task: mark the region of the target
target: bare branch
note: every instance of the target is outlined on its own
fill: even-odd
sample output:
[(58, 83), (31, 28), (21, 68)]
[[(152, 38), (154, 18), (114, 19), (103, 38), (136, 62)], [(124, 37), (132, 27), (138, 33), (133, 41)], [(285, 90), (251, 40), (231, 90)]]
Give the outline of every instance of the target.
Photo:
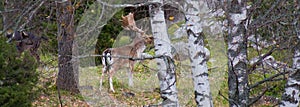
[(142, 66), (147, 68), (153, 71), (157, 71), (156, 72), (160, 70), (156, 69), (155, 69), (148, 66), (142, 63), (140, 63)]
[(237, 102), (233, 100), (226, 97), (219, 91), (219, 95), (225, 99), (225, 100), (233, 102), (237, 107)]
[[(21, 19), (33, 9), (39, 2), (40, 1), (37, 2), (33, 5), (28, 8), (27, 11), (26, 10), (23, 14), (22, 13), (16, 21), (15, 26), (18, 26), (21, 21)], [(18, 28), (14, 29), (18, 31), (20, 30), (22, 30)], [(43, 0), (39, 0), (41, 1)]]
[(249, 85), (249, 90), (254, 88), (260, 85), (261, 84), (262, 84), (269, 81), (273, 81), (273, 79), (279, 76), (287, 74), (293, 70), (294, 69), (288, 69), (288, 71), (286, 72), (281, 72), (272, 76), (268, 78), (266, 78), (258, 82), (257, 82), (254, 84), (250, 86)]
[(45, 2), (46, 1), (41, 1), (41, 2), (29, 15), (29, 17), (24, 24), (21, 25), (19, 29), (21, 30), (24, 29), (25, 26), (31, 21), (33, 16), (36, 12)]
[(278, 0), (275, 2), (274, 3), (271, 7), (271, 8), (268, 9), (263, 16), (260, 17), (254, 21), (253, 20), (252, 26), (258, 23), (263, 22), (261, 21), (267, 17), (265, 16), (267, 16), (271, 13), (272, 9), (273, 11), (275, 7), (279, 5), (277, 4), (279, 4), (285, 0)]
[(102, 1), (102, 0), (98, 0), (96, 1), (106, 6), (115, 8), (119, 8), (132, 7), (139, 7), (152, 4), (159, 3), (157, 2), (148, 2), (136, 4), (109, 4), (105, 2)]
[[(134, 61), (139, 60), (144, 60), (148, 59), (151, 60), (157, 58), (159, 58), (170, 57), (166, 55), (158, 55), (152, 56), (138, 57), (123, 56), (121, 55), (110, 55), (110, 57), (114, 58), (118, 58), (132, 60)], [(68, 55), (66, 56), (70, 56), (74, 58), (79, 58), (94, 57), (107, 57), (105, 55), (93, 54), (94, 55), (90, 55), (76, 56)]]
[(254, 98), (252, 98), (252, 99), (248, 105), (251, 106), (252, 105), (264, 96), (266, 92), (275, 88), (277, 86), (273, 86), (273, 87), (268, 88), (264, 90), (261, 94)]
[(255, 70), (256, 66), (259, 65), (259, 64), (262, 60), (268, 56), (270, 56), (276, 49), (276, 47), (272, 47), (272, 49), (262, 56), (258, 58), (258, 61), (253, 64), (248, 70), (249, 71), (251, 71)]

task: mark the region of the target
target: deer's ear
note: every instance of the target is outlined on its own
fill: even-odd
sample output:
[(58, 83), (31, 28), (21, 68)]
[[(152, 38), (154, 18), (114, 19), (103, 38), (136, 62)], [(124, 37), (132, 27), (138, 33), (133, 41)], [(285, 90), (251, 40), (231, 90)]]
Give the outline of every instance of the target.
[(10, 29), (8, 30), (7, 30), (6, 34), (9, 35), (10, 35), (14, 32)]
[(130, 12), (130, 13), (128, 14), (133, 16), (135, 14)]
[(126, 17), (125, 16), (124, 17), (122, 13), (121, 19), (122, 17), (123, 21)]
[(13, 33), (9, 32), (6, 32), (6, 35), (11, 35)]
[(154, 37), (152, 36), (148, 37), (151, 39), (154, 39)]

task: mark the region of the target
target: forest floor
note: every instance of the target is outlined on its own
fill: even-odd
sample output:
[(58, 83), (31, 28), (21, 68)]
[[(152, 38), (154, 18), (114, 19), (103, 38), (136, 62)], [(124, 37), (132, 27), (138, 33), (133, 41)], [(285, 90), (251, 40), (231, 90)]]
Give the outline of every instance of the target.
[[(147, 61), (143, 62), (149, 67), (145, 67), (140, 65), (136, 67), (133, 78), (134, 86), (129, 88), (128, 84), (128, 77), (126, 69), (122, 69), (115, 74), (113, 83), (116, 92), (114, 93), (108, 91), (109, 86), (107, 76), (105, 76), (103, 84), (101, 91), (99, 89), (100, 84), (99, 82), (101, 74), (101, 67), (83, 67), (79, 69), (79, 86), (81, 93), (77, 95), (73, 95), (65, 91), (61, 91), (61, 101), (64, 107), (76, 107), (99, 106), (135, 106), (152, 105), (159, 104), (161, 101), (159, 93), (159, 82), (156, 73), (155, 68), (156, 68), (154, 60), (152, 61)], [(210, 80), (211, 90), (213, 98), (214, 104), (216, 107), (220, 107), (227, 106), (227, 101), (222, 98), (219, 94), (220, 91), (223, 95), (227, 95), (225, 87), (226, 79), (225, 75), (226, 73), (225, 69), (226, 60), (219, 60), (222, 59), (226, 59), (224, 50), (222, 42), (211, 42), (213, 46), (217, 46), (220, 48), (214, 48), (211, 51), (211, 56), (212, 56), (208, 65), (210, 69)], [(38, 85), (42, 91), (37, 98), (32, 104), (34, 106), (52, 106), (56, 107), (60, 105), (60, 101), (58, 95), (55, 84), (58, 70), (55, 66), (51, 68), (47, 65), (56, 65), (57, 62), (54, 61), (49, 64), (38, 69), (38, 72), (40, 72), (40, 77)], [(177, 86), (180, 105), (186, 107), (191, 107), (196, 105), (195, 101), (194, 101), (192, 76), (191, 75), (190, 67), (188, 65), (189, 61), (182, 61), (180, 62), (176, 62), (177, 66)], [(47, 61), (47, 57), (42, 58)]]
[[(59, 101), (58, 91), (55, 84), (58, 72), (56, 60), (48, 55), (42, 56), (42, 60), (48, 64), (39, 65), (41, 66), (36, 71), (40, 73), (39, 80), (35, 87), (39, 90), (36, 99), (32, 102), (32, 106), (37, 107), (59, 107), (61, 102), (63, 107), (93, 107), (114, 106), (112, 107), (136, 106), (140, 107), (146, 105), (155, 105), (160, 103), (161, 99), (159, 93), (159, 82), (156, 73), (155, 59), (142, 62), (148, 67), (143, 66), (140, 64), (136, 65), (133, 78), (134, 86), (130, 87), (128, 85), (128, 75), (125, 69), (121, 69), (114, 75), (113, 84), (116, 92), (114, 93), (108, 91), (109, 86), (107, 74), (103, 79), (103, 86), (100, 92), (99, 86), (100, 87), (101, 66), (80, 67), (79, 72), (79, 84), (80, 94), (75, 95), (65, 91), (60, 92), (61, 97)], [(223, 98), (220, 94), (227, 96), (227, 88), (226, 65), (227, 61), (225, 49), (225, 45), (221, 42), (217, 42), (214, 40), (209, 40), (209, 47), (215, 47), (210, 49), (211, 57), (208, 63), (210, 84), (213, 101), (215, 107), (221, 107), (228, 106), (228, 101)], [(176, 68), (178, 97), (180, 102), (180, 106), (185, 107), (192, 107), (196, 106), (194, 99), (193, 83), (189, 63), (186, 59), (185, 61), (176, 61), (177, 68)]]
[[(161, 102), (159, 91), (159, 82), (156, 76), (156, 72), (134, 72), (134, 86), (129, 88), (128, 83), (127, 73), (122, 71), (115, 75), (113, 84), (116, 92), (114, 93), (107, 90), (109, 86), (107, 76), (105, 76), (103, 84), (103, 89), (99, 90), (99, 86), (100, 74), (99, 72), (100, 68), (96, 67), (89, 67), (87, 68), (81, 68), (80, 72), (79, 81), (79, 85), (81, 93), (77, 95), (73, 95), (67, 92), (63, 91), (60, 92), (61, 96), (61, 100), (64, 107), (76, 107), (99, 106), (132, 106), (155, 105)], [(52, 106), (56, 107), (60, 105), (58, 94), (55, 84), (57, 74), (57, 70), (41, 71), (43, 71), (40, 81), (37, 85), (41, 87), (41, 92), (37, 98), (32, 104), (35, 106)], [(189, 73), (182, 72), (178, 76), (177, 84), (179, 100), (181, 105), (186, 107), (190, 107), (195, 106), (194, 98), (193, 93), (193, 85), (192, 80)], [(214, 102), (217, 103), (222, 103), (220, 102)]]

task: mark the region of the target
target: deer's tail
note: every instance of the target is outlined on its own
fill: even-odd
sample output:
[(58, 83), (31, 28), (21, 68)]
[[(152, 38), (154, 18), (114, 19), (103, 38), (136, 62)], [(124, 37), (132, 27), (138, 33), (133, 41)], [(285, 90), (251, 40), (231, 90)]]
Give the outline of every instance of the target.
[(104, 50), (102, 54), (102, 58), (103, 70), (104, 68), (106, 73), (110, 68), (113, 62), (111, 49), (109, 48), (105, 50)]

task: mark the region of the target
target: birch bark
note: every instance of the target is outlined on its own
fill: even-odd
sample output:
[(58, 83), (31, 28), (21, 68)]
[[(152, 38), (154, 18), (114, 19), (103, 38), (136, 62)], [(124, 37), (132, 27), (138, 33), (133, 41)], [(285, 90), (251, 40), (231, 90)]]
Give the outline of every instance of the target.
[(188, 41), (189, 56), (191, 63), (192, 75), (194, 84), (194, 88), (195, 100), (197, 104), (198, 107), (204, 107), (202, 106), (209, 107), (213, 107), (212, 99), (210, 91), (210, 87), (208, 77), (208, 72), (207, 63), (209, 56), (209, 51), (204, 45), (204, 35), (202, 31), (201, 21), (199, 16), (200, 12), (200, 3), (199, 1), (191, 0), (186, 0), (187, 6), (185, 10), (187, 10), (186, 15), (186, 19), (188, 19), (186, 23), (187, 27)]
[[(280, 107), (299, 107), (300, 95), (300, 43), (299, 45), (300, 37), (300, 28), (299, 15), (296, 15), (295, 21), (296, 23), (295, 25), (296, 35), (298, 38), (298, 44), (295, 48), (294, 51), (293, 64), (293, 68), (296, 70), (289, 74), (289, 78), (288, 79), (285, 87), (285, 91), (282, 96), (282, 100), (280, 104)], [(299, 3), (295, 9), (299, 11), (300, 8)]]
[(160, 82), (160, 90), (161, 98), (163, 99), (162, 106), (179, 106), (177, 92), (176, 86), (176, 82), (175, 67), (172, 61), (170, 61), (170, 57), (172, 59), (171, 53), (171, 49), (170, 40), (168, 36), (166, 23), (165, 20), (164, 15), (164, 11), (162, 10), (163, 0), (149, 0), (149, 2), (152, 2), (156, 4), (151, 4), (149, 7), (150, 20), (152, 32), (154, 38), (155, 52), (156, 55), (165, 55), (169, 57), (169, 58), (160, 59), (156, 59), (157, 63), (157, 66), (159, 70), (158, 73), (158, 78)]
[(228, 44), (228, 76), (229, 98), (229, 101), (230, 107), (246, 107), (248, 106), (249, 98), (248, 81), (247, 64), (247, 50), (246, 31), (246, 27), (245, 20), (247, 17), (247, 13), (245, 1), (241, 0), (236, 1), (230, 0), (227, 5), (227, 16), (226, 16), (228, 20), (228, 36), (227, 40)]

